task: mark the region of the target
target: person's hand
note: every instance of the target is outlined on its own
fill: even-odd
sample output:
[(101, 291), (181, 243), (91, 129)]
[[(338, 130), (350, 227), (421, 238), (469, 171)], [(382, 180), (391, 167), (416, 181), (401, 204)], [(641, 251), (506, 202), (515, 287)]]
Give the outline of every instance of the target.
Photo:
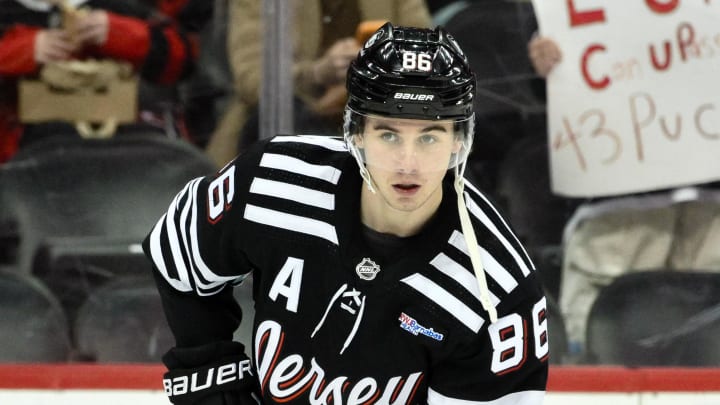
[(335, 42), (316, 63), (313, 68), (313, 72), (316, 83), (327, 86), (341, 82), (345, 80), (347, 73), (347, 69), (350, 63), (357, 55), (361, 47), (354, 38), (344, 38)]
[(71, 36), (65, 31), (57, 29), (46, 29), (38, 32), (35, 38), (34, 45), (34, 57), (37, 64), (44, 64), (55, 61), (65, 60), (69, 59), (76, 50), (76, 48), (71, 40)]
[(348, 95), (345, 85), (341, 84), (337, 84), (327, 88), (322, 96), (310, 103), (309, 107), (317, 116), (336, 116), (343, 113)]
[(547, 76), (556, 64), (560, 62), (562, 55), (558, 45), (552, 38), (536, 36), (529, 41), (528, 47), (529, 57), (534, 69), (540, 76), (545, 77)]
[(91, 11), (82, 13), (78, 15), (73, 27), (73, 33), (75, 40), (81, 44), (88, 46), (95, 46), (104, 44), (107, 40), (109, 28), (109, 20), (107, 12), (102, 10), (93, 10)]

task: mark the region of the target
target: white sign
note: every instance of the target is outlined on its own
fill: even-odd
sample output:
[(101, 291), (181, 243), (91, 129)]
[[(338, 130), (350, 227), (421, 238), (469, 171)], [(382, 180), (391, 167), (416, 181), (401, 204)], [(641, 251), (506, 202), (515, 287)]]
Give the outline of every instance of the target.
[(555, 39), (562, 52), (562, 60), (548, 76), (548, 130), (553, 192), (574, 197), (606, 196), (703, 183), (720, 179), (720, 0), (533, 0), (541, 35)]

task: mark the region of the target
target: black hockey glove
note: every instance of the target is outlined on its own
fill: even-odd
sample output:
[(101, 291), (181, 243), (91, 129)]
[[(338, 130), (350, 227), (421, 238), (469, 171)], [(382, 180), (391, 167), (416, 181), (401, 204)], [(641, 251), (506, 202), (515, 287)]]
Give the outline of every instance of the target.
[(256, 405), (260, 403), (252, 397), (260, 398), (257, 394), (258, 382), (250, 360), (245, 354), (242, 343), (225, 341), (189, 348), (173, 348), (166, 353), (162, 359), (169, 371), (164, 374), (163, 383), (165, 391), (172, 403), (176, 405)]

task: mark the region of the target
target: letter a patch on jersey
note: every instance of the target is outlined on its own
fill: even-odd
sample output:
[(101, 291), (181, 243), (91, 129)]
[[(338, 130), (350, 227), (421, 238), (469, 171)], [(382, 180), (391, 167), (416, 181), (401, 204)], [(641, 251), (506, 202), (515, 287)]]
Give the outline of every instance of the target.
[(276, 277), (269, 292), (269, 296), (272, 301), (276, 302), (279, 294), (287, 298), (286, 310), (297, 313), (304, 261), (300, 259), (292, 257), (288, 258)]

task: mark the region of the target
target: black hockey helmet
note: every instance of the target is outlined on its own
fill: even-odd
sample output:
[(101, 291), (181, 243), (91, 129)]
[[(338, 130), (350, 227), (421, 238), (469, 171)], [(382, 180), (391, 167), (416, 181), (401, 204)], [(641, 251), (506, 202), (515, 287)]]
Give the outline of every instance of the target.
[(395, 27), (390, 23), (386, 23), (365, 43), (358, 56), (349, 66), (346, 84), (349, 96), (348, 107), (359, 113), (392, 116), (396, 118), (435, 119), (456, 119), (469, 118), (473, 112), (473, 102), (476, 80), (467, 58), (451, 35), (441, 28), (429, 29), (402, 27)]
[(473, 103), (476, 80), (467, 58), (451, 35), (440, 27), (434, 29), (407, 27), (395, 27), (390, 23), (386, 23), (373, 34), (363, 46), (357, 57), (349, 66), (347, 78), (348, 101), (346, 106), (344, 122), (344, 135), (350, 151), (356, 158), (361, 166), (365, 163), (365, 155), (356, 142), (355, 135), (361, 134), (365, 117), (372, 115), (403, 119), (438, 120), (453, 120), (456, 139), (462, 143), (462, 147), (449, 164), (449, 169), (464, 163), (472, 145), (474, 124)]

